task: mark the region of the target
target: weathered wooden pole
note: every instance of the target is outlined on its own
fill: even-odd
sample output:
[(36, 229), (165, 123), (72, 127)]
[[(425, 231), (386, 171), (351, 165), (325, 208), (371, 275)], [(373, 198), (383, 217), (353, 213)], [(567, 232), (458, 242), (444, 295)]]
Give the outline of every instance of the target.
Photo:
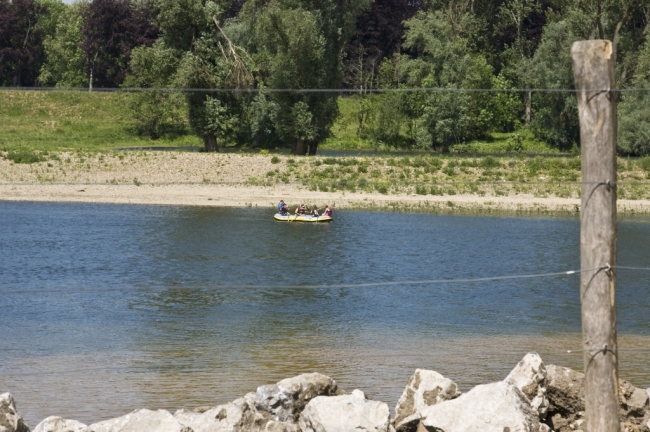
[(581, 209), (581, 286), (582, 322), (585, 374), (585, 410), (586, 432), (620, 432), (618, 406), (619, 397), (618, 382), (618, 362), (615, 297), (616, 263), (616, 136), (617, 130), (616, 93), (609, 90), (615, 88), (612, 56), (612, 43), (605, 40), (578, 41), (572, 45), (571, 54), (576, 87), (579, 115), (582, 168)]

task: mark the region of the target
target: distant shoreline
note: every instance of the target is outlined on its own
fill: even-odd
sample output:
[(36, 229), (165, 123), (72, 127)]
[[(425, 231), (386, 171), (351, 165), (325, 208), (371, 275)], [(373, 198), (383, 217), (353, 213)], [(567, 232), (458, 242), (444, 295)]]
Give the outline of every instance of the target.
[[(0, 201), (33, 201), (269, 208), (271, 212), (282, 198), (290, 207), (303, 203), (321, 208), (328, 204), (337, 209), (347, 209), (478, 215), (503, 214), (533, 215), (578, 214), (580, 206), (579, 160), (547, 163), (540, 159), (502, 158), (462, 159), (463, 164), (453, 157), (356, 157), (338, 158), (277, 156), (261, 154), (215, 154), (180, 152), (154, 152), (102, 153), (61, 152), (47, 154), (47, 159), (32, 163), (15, 163), (0, 156)], [(619, 214), (650, 214), (650, 190), (643, 179), (646, 175), (637, 165), (622, 161), (626, 168), (619, 173)]]
[[(471, 195), (437, 196), (403, 195), (385, 195), (377, 193), (324, 192), (301, 190), (292, 186), (277, 187), (186, 184), (161, 185), (105, 185), (77, 183), (73, 184), (6, 184), (0, 184), (0, 201), (15, 201), (126, 204), (258, 208), (267, 208), (272, 212), (281, 198), (291, 206), (303, 203), (321, 208), (330, 203), (335, 209), (344, 209), (433, 213), (486, 215), (499, 213), (529, 215), (544, 214), (579, 214), (580, 199), (572, 198), (538, 198), (521, 196), (501, 197), (483, 197)], [(622, 214), (650, 214), (650, 200), (618, 200), (618, 212)]]

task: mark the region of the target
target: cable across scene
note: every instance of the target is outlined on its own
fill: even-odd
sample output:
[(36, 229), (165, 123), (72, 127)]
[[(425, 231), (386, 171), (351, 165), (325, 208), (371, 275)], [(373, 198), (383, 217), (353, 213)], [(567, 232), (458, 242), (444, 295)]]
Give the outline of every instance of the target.
[(319, 289), (323, 290), (332, 289), (364, 288), (415, 285), (458, 284), (508, 280), (541, 278), (578, 275), (586, 272), (616, 269), (643, 271), (650, 271), (650, 267), (606, 266), (576, 270), (531, 274), (496, 276), (473, 278), (416, 280), (360, 283), (356, 284), (306, 285), (259, 285), (253, 284), (231, 285), (197, 286), (186, 286), (182, 285), (141, 287), (136, 286), (124, 287), (85, 287), (64, 289), (60, 288), (52, 288), (15, 290), (4, 292), (3, 295), (16, 294), (43, 293), (69, 293), (111, 291), (158, 291), (168, 289), (186, 289), (217, 290), (226, 289), (230, 290), (243, 289)]
[(593, 92), (650, 92), (650, 88), (604, 89), (588, 89), (580, 90), (572, 88), (555, 89), (551, 88), (512, 88), (508, 89), (486, 88), (460, 88), (438, 87), (390, 88), (179, 88), (164, 87), (154, 88), (141, 87), (107, 88), (94, 88), (90, 90), (86, 87), (0, 87), (0, 91), (58, 91), (63, 92), (67, 91), (74, 92), (124, 92), (128, 93), (153, 91), (158, 92), (211, 93), (293, 93), (335, 93), (339, 94), (392, 93), (424, 92), (463, 93), (564, 93)]
[[(512, 181), (490, 180), (464, 181), (417, 181), (395, 180), (372, 181), (356, 180), (342, 180), (320, 181), (299, 180), (299, 181), (282, 182), (283, 184), (318, 185), (347, 185), (351, 184), (362, 185), (389, 184), (420, 185), (439, 185), (443, 186), (464, 185), (585, 185), (594, 184), (598, 185), (605, 184), (605, 182), (587, 181), (583, 182), (579, 181)], [(260, 180), (230, 181), (197, 181), (175, 182), (153, 182), (139, 181), (139, 185), (227, 185), (258, 184), (264, 187), (269, 180), (259, 179)], [(100, 182), (53, 182), (49, 181), (35, 182), (0, 182), (0, 185), (8, 186), (33, 185), (64, 185), (87, 186), (104, 186), (108, 185), (115, 186), (132, 186), (134, 182), (126, 180), (122, 183)], [(610, 182), (609, 185), (633, 186), (650, 185), (650, 181), (622, 181), (617, 182)]]
[(451, 284), (485, 282), (491, 281), (538, 278), (560, 276), (570, 276), (590, 271), (606, 269), (608, 267), (601, 267), (592, 269), (578, 270), (573, 270), (535, 274), (513, 275), (473, 278), (449, 279), (413, 280), (402, 281), (376, 282), (353, 284), (309, 285), (256, 285), (252, 284), (240, 285), (192, 286), (185, 286), (179, 285), (171, 287), (167, 286), (157, 287), (108, 287), (94, 288), (46, 289), (37, 289), (15, 290), (6, 292), (5, 294), (38, 293), (61, 292), (67, 293), (82, 292), (138, 290), (160, 290), (172, 288), (177, 289), (268, 289), (334, 289), (382, 287), (408, 285), (418, 285)]

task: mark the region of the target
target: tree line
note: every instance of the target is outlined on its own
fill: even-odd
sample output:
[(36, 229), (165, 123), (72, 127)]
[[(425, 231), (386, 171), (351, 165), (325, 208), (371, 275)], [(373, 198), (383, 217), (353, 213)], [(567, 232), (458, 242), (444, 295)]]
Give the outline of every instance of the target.
[[(259, 147), (289, 146), (294, 154), (315, 154), (319, 144), (328, 137), (339, 112), (336, 92), (271, 92), (266, 89), (351, 89), (358, 107), (354, 123), (360, 138), (396, 146), (444, 151), (452, 145), (486, 137), (490, 133), (528, 128), (537, 138), (565, 151), (578, 144), (578, 121), (575, 94), (558, 92), (489, 92), (460, 90), (527, 88), (570, 89), (574, 87), (569, 52), (575, 40), (600, 38), (613, 40), (617, 86), (622, 89), (650, 88), (650, 5), (646, 0), (349, 0), (78, 0), (68, 5), (59, 0), (0, 0), (0, 86), (40, 86), (101, 88), (114, 87), (234, 89), (238, 92), (165, 92), (153, 90), (135, 94), (131, 108), (140, 132), (155, 139), (177, 124), (181, 109), (185, 109), (192, 131), (203, 140), (206, 151), (216, 151), (222, 145), (233, 142)], [(650, 155), (650, 91), (619, 92), (619, 153), (627, 155)], [(368, 89), (403, 89), (439, 86), (452, 92), (400, 92), (373, 94)]]

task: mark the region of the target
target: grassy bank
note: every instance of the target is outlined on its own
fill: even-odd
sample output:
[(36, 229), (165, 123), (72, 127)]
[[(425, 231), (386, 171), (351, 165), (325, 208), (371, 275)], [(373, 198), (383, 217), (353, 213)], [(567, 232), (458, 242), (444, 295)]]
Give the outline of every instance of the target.
[[(276, 158), (278, 168), (268, 171), (263, 178), (252, 178), (248, 180), (261, 184), (286, 183), (298, 182), (311, 190), (325, 191), (374, 192), (396, 195), (403, 194), (449, 196), (457, 195), (500, 196), (530, 195), (539, 198), (555, 197), (564, 198), (578, 198), (580, 194), (580, 157), (467, 157), (451, 155), (443, 157), (424, 155), (412, 157), (398, 157), (382, 156), (347, 158)], [(620, 199), (649, 199), (650, 193), (647, 181), (650, 177), (650, 158), (636, 160), (618, 159), (619, 182), (618, 195)]]
[(199, 140), (190, 134), (187, 127), (174, 135), (164, 136), (155, 142), (148, 138), (139, 136), (134, 126), (130, 106), (133, 95), (125, 93), (48, 92), (28, 91), (1, 91), (0, 96), (0, 123), (2, 130), (0, 137), (0, 149), (27, 152), (34, 150), (45, 152), (83, 149), (87, 151), (99, 151), (113, 148), (137, 146), (199, 146)]
[[(192, 134), (187, 123), (186, 106), (180, 106), (177, 113), (182, 123), (156, 140), (138, 134), (130, 106), (135, 95), (127, 93), (75, 92), (2, 91), (0, 95), (0, 123), (2, 130), (0, 137), (0, 149), (27, 151), (37, 150), (42, 152), (71, 150), (102, 151), (123, 147), (190, 147), (198, 150), (202, 145), (201, 141)], [(323, 150), (375, 150), (388, 151), (402, 148), (393, 143), (374, 142), (367, 137), (358, 138), (358, 114), (361, 107), (356, 97), (340, 97), (339, 102), (340, 115), (332, 129), (332, 136), (319, 146)], [(523, 129), (512, 133), (492, 133), (487, 139), (454, 145), (450, 149), (450, 153), (559, 153), (556, 149), (536, 140), (528, 130)], [(405, 125), (401, 128), (399, 142), (403, 144), (409, 140), (408, 129)]]

